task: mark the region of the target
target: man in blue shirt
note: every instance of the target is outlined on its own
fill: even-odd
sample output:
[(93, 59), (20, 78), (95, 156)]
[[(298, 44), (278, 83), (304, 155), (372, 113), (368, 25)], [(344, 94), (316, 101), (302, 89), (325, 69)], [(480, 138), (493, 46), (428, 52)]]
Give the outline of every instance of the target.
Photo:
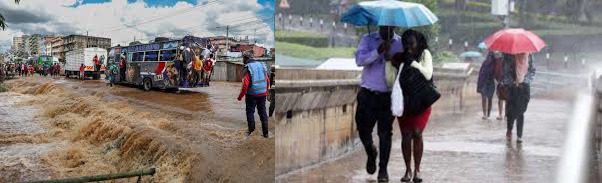
[(401, 37), (394, 33), (395, 27), (387, 26), (381, 26), (378, 33), (370, 33), (363, 36), (358, 46), (356, 57), (356, 64), (363, 67), (361, 87), (357, 97), (356, 123), (358, 132), (362, 143), (368, 156), (366, 167), (367, 172), (372, 175), (376, 170), (376, 159), (378, 152), (372, 141), (372, 133), (375, 125), (378, 124), (379, 148), (380, 154), (378, 182), (388, 182), (387, 166), (391, 147), (392, 125), (394, 118), (390, 109), (391, 103), (391, 89), (387, 84), (385, 76), (385, 68), (386, 62), (389, 62), (394, 54), (402, 51)]

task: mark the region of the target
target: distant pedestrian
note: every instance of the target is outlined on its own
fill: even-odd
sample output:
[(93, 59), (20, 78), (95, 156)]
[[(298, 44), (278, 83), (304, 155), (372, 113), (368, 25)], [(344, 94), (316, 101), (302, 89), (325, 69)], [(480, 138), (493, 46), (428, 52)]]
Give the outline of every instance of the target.
[(482, 98), (482, 108), (483, 114), (482, 119), (489, 119), (492, 106), (492, 101), (493, 95), (495, 91), (495, 64), (493, 56), (494, 56), (492, 52), (490, 52), (487, 57), (483, 62), (480, 69), (478, 76), (477, 88), (477, 92), (481, 94)]
[(507, 98), (507, 90), (502, 83), (503, 73), (503, 65), (504, 61), (503, 59), (503, 55), (501, 52), (495, 51), (494, 53), (493, 51), (494, 69), (494, 74), (497, 85), (496, 90), (497, 95), (498, 99), (498, 115), (497, 120), (503, 120), (504, 108), (504, 104)]
[(213, 58), (213, 54), (210, 54), (208, 58), (204, 60), (206, 61), (205, 62), (203, 66), (203, 85), (205, 86), (209, 86), (210, 78), (212, 73), (214, 62)]
[(84, 80), (85, 76), (85, 65), (83, 64), (81, 64), (79, 70), (79, 78), (80, 80)]
[(120, 55), (119, 68), (120, 77), (119, 78), (120, 81), (125, 81), (126, 75), (126, 70), (127, 66), (126, 62), (125, 55), (121, 54), (123, 55)]
[(113, 86), (115, 83), (115, 78), (118, 72), (119, 72), (117, 66), (114, 64), (109, 64), (111, 65), (107, 68), (108, 72), (107, 71), (108, 75), (108, 83), (110, 87), (114, 87)]
[[(391, 88), (388, 86), (385, 71), (387, 62), (390, 62), (393, 55), (402, 51), (402, 43), (401, 39), (395, 32), (395, 27), (389, 26), (380, 26), (378, 32), (363, 35), (358, 45), (356, 56), (356, 64), (363, 67), (362, 74), (361, 88), (357, 95), (357, 106), (355, 118), (358, 134), (367, 155), (366, 170), (368, 174), (373, 174), (377, 171), (376, 160), (379, 155), (379, 163), (378, 182), (386, 182), (389, 178), (387, 170), (391, 147), (392, 129), (394, 118), (390, 109), (391, 105)], [(374, 145), (372, 134), (376, 124), (379, 141), (379, 147), (378, 152)]]
[(245, 97), (246, 109), (246, 113), (248, 125), (248, 130), (247, 135), (249, 136), (255, 131), (255, 110), (256, 108), (260, 119), (263, 133), (262, 137), (269, 138), (268, 123), (268, 116), (266, 108), (266, 97), (270, 86), (268, 74), (265, 65), (252, 59), (253, 55), (249, 52), (245, 52), (243, 55), (243, 62), (245, 65), (243, 72), (242, 88), (238, 97), (238, 101), (241, 101), (243, 97)]
[(95, 55), (93, 58), (93, 62), (95, 66), (94, 71), (99, 71), (101, 66), (100, 67), (100, 63), (99, 60), (98, 55)]
[(532, 81), (535, 74), (535, 69), (532, 56), (528, 53), (520, 53), (518, 54), (504, 54), (503, 76), (502, 83), (508, 90), (508, 96), (506, 109), (507, 127), (506, 136), (508, 140), (512, 140), (512, 129), (516, 120), (517, 132), (517, 142), (522, 143), (522, 136), (524, 121), (524, 114), (526, 111), (530, 98), (530, 84)]

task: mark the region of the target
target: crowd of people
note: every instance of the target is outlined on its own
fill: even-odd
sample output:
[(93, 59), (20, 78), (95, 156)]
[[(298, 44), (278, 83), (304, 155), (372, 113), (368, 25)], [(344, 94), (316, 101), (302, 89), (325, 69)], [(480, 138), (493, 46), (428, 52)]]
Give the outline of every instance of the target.
[(9, 73), (23, 77), (34, 76), (32, 75), (37, 74), (40, 76), (46, 76), (51, 75), (49, 76), (55, 77), (60, 76), (60, 73), (61, 67), (59, 63), (47, 64), (26, 64), (24, 63), (20, 64), (13, 63), (9, 64), (3, 64), (1, 69), (5, 73)]
[(180, 76), (176, 82), (176, 83), (180, 83), (181, 86), (190, 87), (197, 87), (195, 86), (205, 87), (210, 85), (211, 77), (213, 72), (213, 68), (215, 61), (215, 57), (214, 53), (213, 46), (209, 44), (205, 48), (181, 46), (180, 49), (183, 52), (180, 55), (181, 62), (176, 63), (176, 70), (179, 70)]

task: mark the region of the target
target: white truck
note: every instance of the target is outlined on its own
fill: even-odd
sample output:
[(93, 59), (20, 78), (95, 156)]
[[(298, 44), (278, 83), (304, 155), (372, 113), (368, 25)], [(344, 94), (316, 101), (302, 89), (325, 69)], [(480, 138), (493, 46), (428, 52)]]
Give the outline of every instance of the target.
[[(88, 77), (90, 76), (94, 79), (99, 79), (102, 72), (103, 73), (106, 67), (107, 50), (102, 48), (95, 47), (91, 48), (83, 48), (67, 52), (66, 54), (65, 71), (65, 77), (76, 76), (80, 76), (80, 68), (83, 63), (84, 65), (84, 77)], [(98, 70), (95, 67), (94, 61), (94, 57), (97, 57), (101, 66)]]

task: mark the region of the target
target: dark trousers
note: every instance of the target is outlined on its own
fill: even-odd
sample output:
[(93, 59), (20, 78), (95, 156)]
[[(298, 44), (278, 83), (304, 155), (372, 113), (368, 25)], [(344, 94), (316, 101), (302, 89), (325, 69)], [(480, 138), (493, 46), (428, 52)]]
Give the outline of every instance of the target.
[(514, 125), (514, 121), (516, 121), (517, 127), (517, 136), (521, 139), (522, 135), (524, 120), (524, 114), (526, 111), (530, 98), (530, 86), (522, 82), (519, 86), (513, 85), (507, 86), (508, 97), (506, 106), (507, 128), (507, 132), (511, 133)]
[(121, 68), (120, 69), (120, 76), (119, 80), (121, 81), (125, 81), (126, 69), (125, 67)]
[(379, 153), (380, 157), (379, 166), (382, 169), (386, 169), (388, 162), (391, 148), (392, 128), (392, 124), (394, 120), (390, 107), (391, 105), (390, 92), (380, 93), (374, 92), (364, 88), (359, 91), (357, 98), (357, 109), (355, 119), (359, 136), (367, 154), (370, 155), (374, 154), (374, 146), (372, 138), (373, 127), (378, 123), (377, 131), (379, 138)]
[(262, 126), (262, 132), (265, 137), (268, 133), (268, 117), (266, 109), (266, 96), (256, 96), (248, 95), (248, 93), (245, 97), (246, 107), (246, 112), (249, 132), (253, 132), (255, 129), (255, 108), (257, 108), (258, 114), (259, 114)]

